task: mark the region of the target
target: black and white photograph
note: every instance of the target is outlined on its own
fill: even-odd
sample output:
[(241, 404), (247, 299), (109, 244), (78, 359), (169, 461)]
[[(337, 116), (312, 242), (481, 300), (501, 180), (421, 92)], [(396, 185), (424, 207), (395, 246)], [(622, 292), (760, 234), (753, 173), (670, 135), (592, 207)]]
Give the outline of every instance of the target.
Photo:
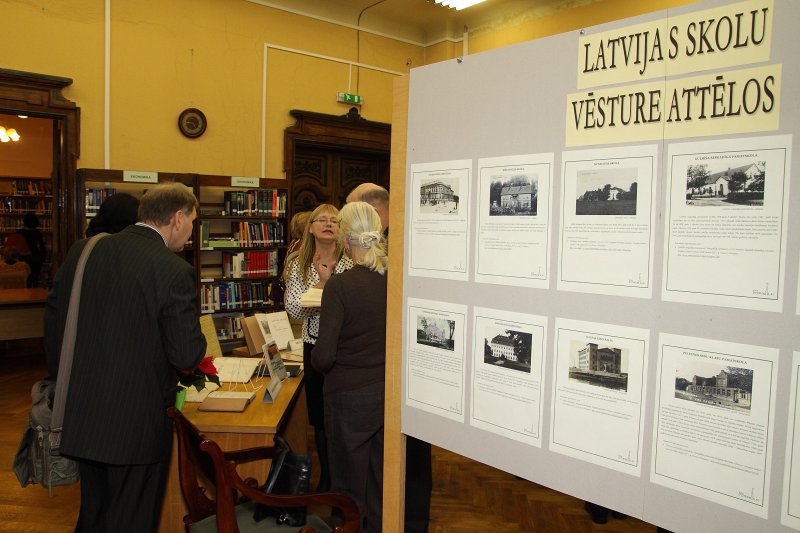
[(729, 409), (745, 413), (749, 413), (751, 406), (754, 371), (750, 369), (696, 361), (692, 358), (687, 358), (678, 361), (678, 367), (675, 372), (675, 398)]
[(420, 193), (420, 212), (424, 214), (437, 214), (456, 215), (459, 211), (459, 190), (457, 178), (437, 178), (421, 180)]
[(563, 165), (562, 224), (560, 232), (558, 288), (564, 290), (641, 298), (650, 298), (653, 290), (652, 279), (655, 240), (653, 232), (657, 209), (653, 209), (654, 181), (658, 148), (655, 144), (612, 149), (593, 149), (565, 152)]
[(638, 328), (558, 318), (556, 322), (556, 363), (553, 370), (554, 374), (550, 450), (609, 468), (637, 476), (641, 470), (642, 460), (644, 401), (646, 395), (644, 378), (647, 374), (647, 346), (650, 331)]
[[(791, 151), (793, 139), (791, 135), (748, 137), (669, 144), (668, 151), (669, 200), (665, 212), (665, 255), (662, 298), (670, 301), (774, 312), (783, 311), (789, 271), (786, 267), (787, 240), (791, 235), (789, 184), (791, 180)], [(766, 168), (770, 173), (769, 187), (766, 186)]]
[(712, 207), (731, 206), (751, 206), (760, 207), (764, 205), (764, 194), (766, 161), (754, 160), (733, 166), (727, 158), (712, 159), (707, 163), (688, 165), (686, 169), (686, 204), (692, 206)]
[(611, 345), (592, 342), (572, 341), (570, 347), (569, 379), (575, 381), (603, 388), (627, 392), (628, 386), (628, 349), (617, 347)]
[(404, 358), (406, 369), (405, 393), (407, 405), (462, 423), (465, 416), (465, 325), (467, 306), (449, 302), (408, 298), (407, 320), (405, 324), (407, 331), (407, 348)]
[(603, 169), (581, 170), (577, 171), (576, 191), (576, 215), (637, 215), (637, 192), (638, 170), (634, 168), (601, 168)]
[(408, 247), (409, 275), (415, 276), (466, 281), (468, 277), (468, 264), (470, 201), (472, 182), (470, 178), (473, 164), (471, 160), (457, 160), (413, 164), (412, 169), (411, 200), (412, 204)]
[(531, 373), (532, 334), (530, 333), (487, 326), (485, 330), (484, 339), (484, 363), (497, 368), (506, 368), (527, 373)]
[(417, 343), (423, 345), (454, 351), (454, 335), (457, 321), (440, 318), (436, 318), (422, 315), (418, 315), (417, 320)]
[(536, 216), (538, 204), (538, 176), (528, 174), (518, 174), (510, 176), (506, 175), (491, 177), (489, 196), (490, 200), (489, 211), (489, 216)]

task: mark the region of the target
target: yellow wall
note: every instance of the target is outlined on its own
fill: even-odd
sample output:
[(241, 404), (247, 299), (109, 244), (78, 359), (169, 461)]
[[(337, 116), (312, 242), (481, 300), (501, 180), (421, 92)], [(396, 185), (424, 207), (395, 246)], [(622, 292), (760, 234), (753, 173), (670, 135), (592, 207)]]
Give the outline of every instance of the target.
[(425, 64), (430, 64), (454, 58), (463, 54), (463, 42), (455, 42), (445, 41), (425, 48)]
[[(262, 91), (264, 42), (407, 73), (406, 63), (422, 64), (423, 50), (419, 47), (363, 33), (350, 29), (238, 0), (111, 0), (110, 117), (110, 168), (256, 176), (261, 174)], [(104, 0), (88, 0), (20, 2), (0, 0), (0, 19), (14, 23), (4, 25), (4, 37), (27, 45), (0, 52), (0, 67), (73, 78), (74, 82), (64, 93), (81, 108), (81, 154), (78, 167), (103, 168), (104, 159)], [(358, 92), (366, 99), (360, 113), (369, 120), (390, 122), (393, 75), (372, 71), (353, 69), (352, 85), (348, 87), (349, 65), (272, 49), (267, 54), (266, 177), (283, 178), (283, 129), (293, 123), (288, 111), (295, 108), (333, 114), (345, 114), (350, 106), (334, 101), (338, 91)], [(208, 118), (208, 129), (202, 137), (192, 140), (182, 137), (176, 126), (178, 114), (187, 107), (199, 107)]]
[(470, 33), (469, 52), (475, 53), (530, 40), (545, 37), (612, 21), (698, 2), (698, 0), (597, 0), (596, 2), (568, 9), (561, 9), (552, 6), (538, 16), (533, 16), (529, 13), (505, 20), (502, 27), (476, 28), (474, 34)]
[[(110, 111), (110, 168), (255, 176), (261, 175), (262, 80), (265, 43), (404, 72), (413, 67), (453, 58), (463, 53), (461, 43), (444, 42), (425, 48), (238, 0), (111, 0)], [(0, 51), (0, 67), (73, 78), (74, 82), (64, 93), (81, 108), (81, 154), (78, 167), (104, 167), (104, 0), (48, 0), (26, 1), (0, 0), (0, 19), (4, 21), (4, 40), (23, 44)], [(393, 75), (362, 69), (272, 48), (267, 53), (266, 114), (266, 177), (283, 178), (283, 129), (292, 123), (288, 110), (299, 109), (343, 115), (350, 107), (335, 101), (336, 91), (356, 92), (365, 98), (361, 113), (368, 120), (391, 122)], [(649, 11), (687, 4), (690, 0), (601, 0), (583, 7), (503, 20), (503, 25), (474, 30), (469, 37), (469, 54)], [(195, 106), (206, 114), (209, 124), (205, 135), (193, 140), (182, 137), (175, 124), (180, 111)]]
[(0, 0), (0, 18), (3, 22), (3, 39), (17, 44), (13, 47), (1, 47), (0, 52), (0, 65), (4, 68), (72, 78), (76, 81), (64, 93), (67, 98), (77, 103), (81, 108), (80, 141), (84, 149), (94, 147), (96, 156), (91, 159), (91, 166), (102, 166), (103, 116), (103, 0), (72, 0), (65, 2), (58, 0), (42, 0), (35, 2), (19, 2), (8, 0)]

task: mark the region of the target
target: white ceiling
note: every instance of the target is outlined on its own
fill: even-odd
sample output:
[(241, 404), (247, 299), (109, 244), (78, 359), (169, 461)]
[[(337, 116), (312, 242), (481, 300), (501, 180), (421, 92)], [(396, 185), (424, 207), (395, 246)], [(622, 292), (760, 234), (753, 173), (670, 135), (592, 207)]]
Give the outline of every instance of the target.
[(472, 33), (490, 27), (494, 29), (508, 23), (517, 23), (529, 18), (535, 18), (558, 11), (596, 2), (600, 0), (487, 0), (481, 4), (459, 11), (439, 6), (428, 0), (244, 0), (254, 3), (329, 20), (402, 39), (421, 45), (432, 44), (446, 38), (461, 39), (467, 26)]

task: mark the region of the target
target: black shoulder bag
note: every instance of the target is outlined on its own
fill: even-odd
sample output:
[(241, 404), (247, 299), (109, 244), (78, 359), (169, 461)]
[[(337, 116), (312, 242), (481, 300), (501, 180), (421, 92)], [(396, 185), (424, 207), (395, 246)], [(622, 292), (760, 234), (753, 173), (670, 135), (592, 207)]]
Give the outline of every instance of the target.
[(109, 234), (101, 233), (91, 238), (82, 251), (77, 264), (71, 292), (60, 354), (58, 377), (56, 382), (47, 379), (36, 382), (32, 389), (32, 405), (29, 415), (29, 422), (24, 432), (13, 463), (13, 469), (22, 487), (26, 487), (29, 483), (36, 483), (48, 488), (75, 483), (79, 481), (78, 467), (74, 460), (60, 455), (60, 445), (64, 412), (71, 372), (77, 326), (79, 303), (85, 265), (91, 251), (98, 240)]
[[(291, 451), (288, 444), (282, 437), (275, 435), (274, 440), (276, 449), (266, 481), (261, 490), (268, 493), (288, 495), (303, 494), (308, 491), (311, 474), (311, 458), (307, 455), (296, 454)], [(306, 519), (307, 507), (271, 507), (259, 504), (256, 508), (253, 519), (257, 522), (269, 517), (274, 517), (277, 523), (295, 527), (305, 525)]]

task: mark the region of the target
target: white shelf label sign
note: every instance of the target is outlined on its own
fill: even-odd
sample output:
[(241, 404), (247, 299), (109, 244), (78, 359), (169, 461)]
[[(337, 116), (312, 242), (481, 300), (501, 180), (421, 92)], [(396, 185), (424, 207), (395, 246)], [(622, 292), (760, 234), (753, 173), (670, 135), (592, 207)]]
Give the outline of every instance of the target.
[(123, 170), (123, 181), (126, 182), (149, 183), (158, 183), (158, 172), (153, 172), (137, 171)]
[(231, 187), (259, 187), (259, 177), (243, 177), (231, 176)]

